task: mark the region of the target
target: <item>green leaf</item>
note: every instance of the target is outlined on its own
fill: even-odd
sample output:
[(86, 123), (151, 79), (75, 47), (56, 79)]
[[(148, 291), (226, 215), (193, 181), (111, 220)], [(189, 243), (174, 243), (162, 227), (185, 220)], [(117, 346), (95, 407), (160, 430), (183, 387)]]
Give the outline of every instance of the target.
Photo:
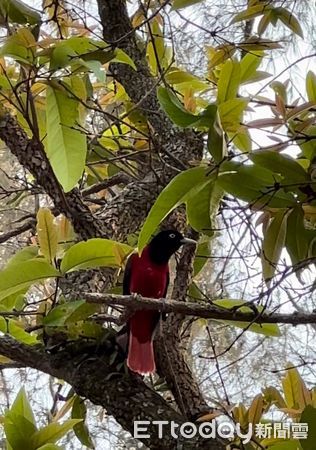
[(187, 201), (189, 195), (193, 195), (203, 188), (209, 181), (206, 175), (207, 170), (203, 167), (196, 167), (182, 172), (175, 177), (171, 181), (163, 190), (158, 197), (151, 209), (140, 232), (138, 243), (138, 250), (142, 251), (145, 246), (158, 226), (169, 213), (181, 204)]
[(216, 105), (209, 105), (207, 109), (208, 111), (208, 116), (210, 120), (210, 125), (208, 135), (207, 147), (210, 153), (213, 157), (216, 162), (221, 162), (227, 153), (227, 148), (224, 134), (221, 125), (220, 119)]
[(52, 264), (57, 252), (58, 240), (58, 233), (57, 226), (54, 222), (54, 216), (48, 208), (39, 208), (37, 215), (37, 229), (38, 239), (40, 247), (41, 252), (46, 259)]
[(171, 68), (167, 73), (165, 77), (167, 82), (172, 85), (176, 85), (180, 87), (183, 85), (190, 87), (197, 91), (202, 90), (208, 89), (209, 85), (196, 76), (182, 70)]
[(109, 62), (115, 55), (112, 49), (104, 41), (96, 40), (83, 36), (72, 36), (70, 38), (57, 42), (53, 48), (49, 62), (50, 62), (50, 69), (54, 70), (71, 65), (83, 64), (87, 61), (98, 61), (102, 64)]
[(33, 424), (23, 416), (13, 413), (9, 412), (6, 413), (3, 424), (7, 442), (7, 448), (11, 450), (17, 450), (21, 449), (26, 450), (33, 450), (30, 439), (31, 436), (34, 432), (36, 430)]
[(240, 63), (234, 59), (228, 59), (224, 64), (221, 70), (217, 86), (218, 86), (217, 99), (219, 104), (223, 103), (228, 100), (235, 98), (237, 94), (241, 79), (241, 74)]
[(316, 102), (316, 76), (314, 72), (310, 71), (307, 73), (306, 80), (306, 89), (309, 101), (314, 102)]
[(81, 443), (83, 445), (93, 450), (95, 447), (89, 433), (88, 427), (85, 423), (86, 415), (87, 410), (83, 399), (76, 395), (72, 408), (71, 417), (75, 419), (82, 419), (82, 421), (74, 426), (74, 430), (75, 434)]
[(54, 444), (46, 444), (44, 445), (39, 448), (36, 449), (38, 450), (64, 450), (64, 448), (56, 445)]
[(25, 417), (29, 422), (33, 424), (36, 429), (36, 424), (34, 415), (27, 396), (24, 387), (22, 387), (19, 391), (10, 409), (10, 412)]
[(11, 57), (17, 61), (29, 65), (34, 62), (34, 52), (33, 48), (36, 44), (34, 37), (29, 29), (25, 28), (20, 28), (15, 34), (11, 35), (5, 39), (3, 44), (0, 49), (0, 57), (5, 56)]
[(124, 51), (118, 48), (114, 50), (114, 58), (111, 59), (111, 62), (117, 62), (129, 65), (131, 67), (136, 71), (137, 69), (134, 62), (133, 61)]
[(37, 448), (49, 443), (54, 443), (66, 435), (77, 423), (81, 422), (81, 419), (70, 419), (61, 424), (53, 422), (34, 433), (31, 438), (31, 443), (33, 448)]
[(211, 235), (213, 234), (211, 218), (210, 217), (210, 210), (211, 198), (213, 191), (214, 186), (214, 182), (211, 178), (208, 183), (195, 195), (190, 196), (186, 203), (186, 209), (187, 213), (188, 221), (192, 228), (207, 235)]
[(302, 439), (299, 441), (303, 450), (312, 450), (314, 447), (316, 440), (316, 409), (310, 405), (307, 405), (303, 412), (301, 416), (300, 421), (301, 424), (305, 423), (308, 424), (308, 433), (307, 431), (308, 436), (307, 439)]
[(78, 128), (79, 116), (79, 102), (68, 95), (62, 88), (57, 90), (48, 85), (46, 98), (47, 106), (46, 110), (47, 128), (47, 132), (46, 151), (55, 174), (66, 193), (74, 187), (81, 177), (84, 170), (87, 146), (86, 137)]
[(305, 260), (308, 256), (308, 252), (310, 244), (315, 238), (315, 232), (311, 230), (305, 229), (304, 217), (304, 213), (301, 207), (297, 206), (290, 213), (287, 220), (287, 229), (285, 245), (288, 252), (291, 258), (292, 264), (296, 264), (301, 261)]
[(206, 235), (211, 236), (214, 234), (213, 227), (214, 229), (214, 220), (218, 210), (219, 203), (222, 197), (223, 191), (215, 181), (215, 177), (210, 176), (207, 184), (194, 195), (190, 195), (186, 202), (186, 210), (189, 224), (197, 231), (201, 232)]
[(65, 273), (81, 269), (94, 268), (105, 266), (108, 267), (120, 267), (123, 261), (134, 249), (128, 245), (107, 239), (95, 238), (96, 239), (91, 239), (84, 242), (80, 242), (74, 245), (67, 250), (63, 258), (61, 265), (61, 271)]
[[(280, 330), (277, 324), (252, 324), (249, 328), (249, 323), (247, 322), (232, 321), (224, 320), (220, 320), (220, 322), (228, 323), (230, 325), (243, 329), (247, 328), (247, 330), (254, 332), (258, 334), (262, 334), (266, 336), (270, 336), (275, 337), (280, 336)], [(212, 302), (216, 305), (228, 309), (238, 306), (243, 305), (245, 302), (241, 300), (229, 299), (219, 299)], [(248, 313), (253, 312), (251, 308), (247, 306), (241, 306), (238, 310), (239, 312)], [(264, 307), (259, 305), (260, 306), (256, 306), (259, 312), (263, 311)], [(264, 310), (264, 312), (268, 314), (268, 310)]]
[(12, 448), (14, 450), (22, 448), (26, 450), (32, 450), (30, 443), (30, 438), (33, 433), (37, 431), (34, 415), (25, 392), (24, 388), (21, 388), (9, 411), (6, 412), (4, 420), (4, 429), (8, 442)]
[(184, 107), (176, 95), (171, 91), (162, 86), (158, 88), (157, 93), (158, 99), (161, 106), (170, 119), (178, 126), (184, 128), (192, 125), (199, 120), (199, 116), (194, 115), (188, 112)]
[(310, 180), (307, 173), (300, 164), (295, 161), (291, 156), (284, 154), (271, 150), (258, 150), (251, 153), (249, 157), (254, 163), (259, 165), (273, 172), (278, 173), (284, 178), (284, 183), (293, 184), (305, 182)]
[(243, 84), (253, 80), (257, 72), (257, 68), (260, 66), (262, 60), (263, 54), (262, 50), (257, 52), (248, 53), (241, 59), (240, 64), (240, 80), (241, 84)]
[(196, 277), (201, 271), (205, 265), (209, 260), (212, 254), (211, 239), (206, 240), (206, 241), (199, 243), (197, 248), (193, 266), (193, 277)]
[(33, 345), (39, 343), (36, 335), (32, 335), (24, 330), (23, 324), (17, 320), (9, 319), (3, 318), (5, 317), (0, 317), (0, 331), (5, 334), (8, 334), (14, 338), (18, 341), (28, 345)]
[(221, 121), (222, 126), (225, 131), (237, 131), (240, 127), (240, 123), (242, 120), (243, 113), (248, 103), (246, 99), (235, 98), (226, 101), (218, 106), (218, 110)]
[(257, 208), (272, 207), (278, 208), (296, 206), (296, 201), (293, 195), (289, 192), (285, 193), (284, 190), (274, 188), (275, 183), (279, 181), (278, 175), (264, 168), (257, 165), (246, 165), (231, 161), (226, 161), (220, 166), (221, 171), (218, 178), (219, 185), (227, 192)]
[(0, 6), (0, 17), (4, 21), (8, 17), (11, 22), (22, 24), (28, 24), (32, 25), (37, 24), (41, 21), (41, 15), (34, 9), (30, 7), (21, 1), (19, 0), (2, 0)]
[(276, 14), (278, 19), (282, 21), (289, 29), (299, 36), (303, 38), (303, 33), (302, 28), (299, 22), (295, 16), (294, 16), (293, 12), (281, 7), (279, 7), (274, 9), (274, 13)]
[(28, 246), (20, 250), (14, 255), (10, 258), (8, 262), (6, 267), (17, 264), (17, 263), (24, 262), (28, 261), (28, 260), (36, 258), (38, 255), (38, 247), (36, 246)]
[(83, 320), (95, 313), (99, 309), (98, 305), (86, 303), (85, 300), (78, 300), (59, 305), (51, 310), (48, 314), (43, 320), (43, 324), (46, 326), (63, 326), (68, 323), (71, 323)]
[(269, 11), (269, 8), (265, 2), (263, 3), (265, 4), (251, 6), (245, 10), (240, 13), (236, 14), (232, 21), (232, 23), (234, 23), (245, 20), (249, 20), (259, 16)]
[(204, 0), (174, 0), (172, 4), (172, 10), (178, 10), (186, 7), (191, 6), (198, 3), (200, 3)]
[(0, 272), (0, 300), (11, 294), (19, 291), (24, 288), (29, 287), (33, 284), (52, 277), (56, 277), (60, 276), (60, 272), (58, 271), (52, 266), (46, 262), (41, 260), (30, 260), (23, 262), (9, 265), (9, 266)]
[(249, 132), (250, 131), (245, 128), (241, 128), (240, 126), (239, 130), (241, 130), (234, 133), (228, 133), (229, 136), (232, 140), (234, 144), (237, 148), (243, 152), (247, 152), (247, 153), (251, 152), (252, 148), (252, 140)]
[(283, 248), (284, 247), (287, 227), (287, 220), (289, 212), (288, 210), (280, 210), (272, 219), (268, 227), (265, 232), (262, 247), (262, 253), (261, 260), (262, 262), (263, 276), (267, 284), (273, 276)]

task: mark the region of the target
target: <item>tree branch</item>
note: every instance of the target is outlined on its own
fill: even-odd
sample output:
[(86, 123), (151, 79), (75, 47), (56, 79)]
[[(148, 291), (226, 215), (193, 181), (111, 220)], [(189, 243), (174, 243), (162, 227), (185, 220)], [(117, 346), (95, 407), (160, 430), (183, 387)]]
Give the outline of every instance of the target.
[(247, 313), (226, 309), (210, 304), (205, 304), (163, 299), (155, 299), (133, 295), (127, 296), (120, 295), (80, 292), (81, 298), (85, 299), (90, 303), (104, 304), (112, 306), (115, 305), (125, 306), (128, 310), (135, 311), (140, 310), (151, 310), (168, 313), (175, 313), (202, 318), (221, 320), (226, 320), (240, 322), (247, 322), (260, 324), (271, 323), (280, 323), (296, 325), (305, 324), (311, 324), (316, 323), (316, 313), (299, 313), (295, 312), (290, 314), (272, 313), (259, 313), (251, 312)]
[[(55, 355), (48, 354), (42, 348), (35, 346), (29, 346), (16, 341), (8, 336), (0, 337), (0, 354), (13, 359), (19, 364), (36, 369), (66, 381), (72, 386), (79, 395), (90, 400), (95, 404), (103, 406), (109, 414), (113, 415), (122, 426), (133, 434), (135, 421), (150, 421), (151, 423), (148, 428), (149, 437), (140, 440), (154, 450), (168, 449), (173, 450), (181, 440), (176, 441), (167, 431), (161, 439), (158, 435), (158, 427), (152, 424), (153, 421), (173, 421), (180, 425), (185, 423), (186, 419), (170, 407), (167, 403), (159, 394), (148, 387), (141, 378), (130, 373), (118, 373), (109, 362), (107, 356), (100, 356), (91, 352), (91, 348), (85, 348), (79, 345), (80, 353), (74, 353), (74, 349), (60, 352)], [(225, 446), (220, 441), (206, 440), (196, 437), (182, 443), (182, 448), (191, 449), (224, 450)]]

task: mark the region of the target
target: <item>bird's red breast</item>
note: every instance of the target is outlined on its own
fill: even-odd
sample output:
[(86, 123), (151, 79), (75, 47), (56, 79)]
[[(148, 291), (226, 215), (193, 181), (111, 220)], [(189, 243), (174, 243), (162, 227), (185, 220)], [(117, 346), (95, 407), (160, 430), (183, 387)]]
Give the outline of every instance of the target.
[(167, 287), (169, 270), (168, 264), (158, 265), (151, 261), (148, 248), (148, 247), (143, 250), (141, 257), (137, 254), (132, 255), (131, 268), (130, 292), (139, 294), (145, 297), (156, 298), (160, 298), (164, 296)]

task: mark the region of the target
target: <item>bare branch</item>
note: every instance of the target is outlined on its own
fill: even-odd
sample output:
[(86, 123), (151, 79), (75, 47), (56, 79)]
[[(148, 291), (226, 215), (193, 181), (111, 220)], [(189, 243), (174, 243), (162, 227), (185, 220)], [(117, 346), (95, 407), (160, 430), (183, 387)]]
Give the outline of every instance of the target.
[(251, 312), (247, 313), (221, 308), (212, 304), (205, 304), (163, 299), (155, 299), (133, 295), (127, 296), (110, 294), (88, 293), (81, 293), (81, 298), (85, 299), (90, 303), (94, 303), (110, 305), (120, 305), (134, 311), (142, 309), (153, 310), (168, 313), (174, 313), (203, 318), (222, 320), (249, 322), (261, 324), (268, 323), (280, 323), (296, 325), (303, 324), (311, 324), (316, 323), (316, 313), (294, 313), (288, 314)]

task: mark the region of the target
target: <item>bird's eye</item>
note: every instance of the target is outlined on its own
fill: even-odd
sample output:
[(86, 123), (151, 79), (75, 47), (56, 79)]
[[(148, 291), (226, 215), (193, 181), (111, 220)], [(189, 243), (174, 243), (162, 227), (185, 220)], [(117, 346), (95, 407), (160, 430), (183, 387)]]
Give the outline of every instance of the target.
[(169, 237), (173, 239), (174, 238), (177, 236), (173, 233), (171, 233), (170, 232)]

